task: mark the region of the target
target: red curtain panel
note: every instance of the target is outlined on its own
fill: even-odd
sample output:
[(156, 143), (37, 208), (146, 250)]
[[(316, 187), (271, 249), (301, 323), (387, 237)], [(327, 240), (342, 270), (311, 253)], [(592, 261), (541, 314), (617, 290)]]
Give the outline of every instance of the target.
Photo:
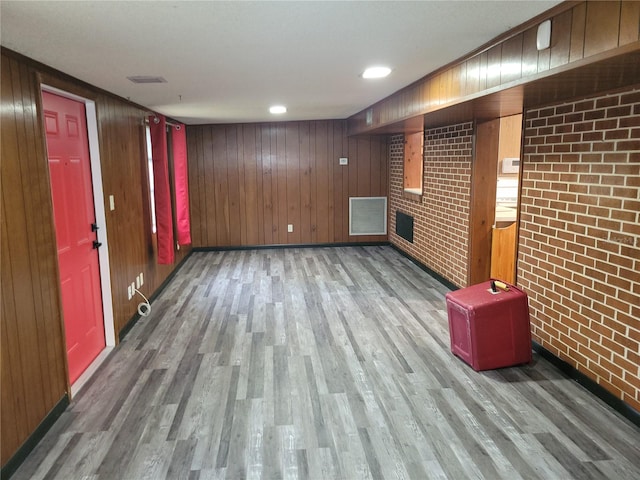
[(186, 245), (191, 244), (189, 206), (188, 177), (187, 162), (186, 130), (184, 124), (180, 124), (172, 127), (171, 131), (172, 139), (175, 197), (176, 219), (176, 228), (179, 245)]
[(168, 153), (166, 135), (166, 121), (164, 116), (158, 115), (149, 117), (154, 175), (155, 205), (157, 234), (158, 264), (174, 264), (174, 245), (173, 222), (171, 192), (169, 180)]

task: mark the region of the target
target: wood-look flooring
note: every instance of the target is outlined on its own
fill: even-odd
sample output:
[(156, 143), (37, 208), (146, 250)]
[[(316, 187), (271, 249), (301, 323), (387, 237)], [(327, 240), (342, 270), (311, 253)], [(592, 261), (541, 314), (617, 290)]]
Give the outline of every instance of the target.
[(478, 373), (451, 354), (444, 298), (447, 289), (389, 247), (285, 249), (193, 253), (155, 302), (150, 316), (139, 321), (20, 468), (14, 479), (357, 479), (636, 479), (640, 478), (640, 430), (536, 355), (531, 365)]

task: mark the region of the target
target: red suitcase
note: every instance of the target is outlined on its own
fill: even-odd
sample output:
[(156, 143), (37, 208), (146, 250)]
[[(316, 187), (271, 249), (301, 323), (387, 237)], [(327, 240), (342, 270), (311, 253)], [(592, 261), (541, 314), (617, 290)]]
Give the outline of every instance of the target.
[(452, 352), (478, 371), (511, 366), (530, 362), (532, 358), (532, 350), (528, 300), (526, 293), (514, 286), (507, 284), (508, 290), (497, 288), (496, 292), (492, 291), (491, 280), (446, 294), (446, 300)]

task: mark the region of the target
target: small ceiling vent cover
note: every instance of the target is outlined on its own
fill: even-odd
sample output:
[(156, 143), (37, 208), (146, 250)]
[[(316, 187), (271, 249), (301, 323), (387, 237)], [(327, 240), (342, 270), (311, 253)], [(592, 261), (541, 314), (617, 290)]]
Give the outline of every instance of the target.
[(158, 76), (130, 76), (126, 78), (134, 83), (139, 84), (144, 84), (163, 83), (167, 83), (166, 79), (162, 77)]
[(353, 236), (358, 235), (387, 235), (387, 197), (349, 197), (349, 235)]

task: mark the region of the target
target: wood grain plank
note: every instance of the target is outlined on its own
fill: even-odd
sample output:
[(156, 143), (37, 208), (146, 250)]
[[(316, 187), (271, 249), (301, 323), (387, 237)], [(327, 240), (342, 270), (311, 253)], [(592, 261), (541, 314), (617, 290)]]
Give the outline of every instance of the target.
[(304, 244), (308, 244), (312, 243), (311, 227), (313, 222), (311, 211), (312, 206), (311, 187), (311, 178), (314, 173), (311, 165), (310, 122), (301, 122), (299, 130), (300, 153), (299, 154), (299, 169), (298, 173), (299, 177), (300, 192), (299, 196), (300, 210), (300, 215), (299, 225), (300, 236), (298, 242)]
[[(285, 243), (299, 244), (301, 237), (301, 212), (302, 208), (301, 199), (301, 167), (300, 160), (301, 152), (300, 129), (300, 122), (288, 123), (285, 128), (285, 146), (284, 153), (285, 157), (284, 161), (286, 168), (286, 174), (285, 178), (286, 184), (286, 215), (285, 222), (281, 227), (286, 232)], [(287, 227), (289, 224), (293, 225), (293, 232), (287, 233)]]
[(315, 241), (318, 243), (325, 243), (330, 241), (333, 222), (333, 218), (330, 214), (330, 206), (333, 196), (333, 162), (330, 161), (328, 155), (328, 121), (314, 122), (315, 130), (315, 153), (314, 158), (316, 167), (315, 171), (314, 182), (316, 205), (316, 217), (315, 221), (316, 229), (316, 236)]
[(582, 3), (575, 6), (572, 10), (572, 19), (570, 49), (569, 60), (572, 62), (582, 59), (584, 56), (585, 29), (586, 23), (586, 3)]
[(486, 88), (490, 88), (495, 87), (499, 85), (501, 81), (501, 70), (502, 48), (502, 44), (500, 44), (495, 46), (488, 50), (487, 55), (487, 79)]
[[(236, 130), (238, 151), (237, 149), (238, 180), (239, 214), (242, 220), (240, 223), (241, 228), (240, 235), (240, 244), (249, 244), (248, 242), (249, 216), (252, 215), (248, 212), (247, 199), (246, 170), (251, 167), (245, 167), (244, 157), (245, 141), (243, 124), (237, 126)], [(255, 187), (251, 189), (255, 193)], [(251, 156), (255, 158), (255, 154)]]
[(479, 56), (474, 56), (465, 61), (467, 68), (466, 67), (465, 94), (470, 95), (477, 93), (480, 89), (479, 81), (480, 69), (480, 60)]
[(268, 125), (262, 125), (260, 129), (261, 133), (261, 152), (262, 174), (263, 195), (262, 199), (263, 211), (264, 240), (266, 244), (274, 244), (274, 239), (273, 235), (274, 231), (274, 201), (273, 190), (274, 181), (271, 149), (272, 143), (271, 127)]
[[(221, 225), (218, 220), (218, 205), (215, 193), (216, 179), (216, 166), (214, 156), (214, 131), (210, 129), (204, 131), (203, 138), (204, 143), (203, 170), (200, 179), (200, 187), (204, 193), (203, 198), (205, 202), (205, 214), (204, 218), (205, 224), (204, 232), (206, 245), (218, 245), (218, 229)], [(207, 188), (207, 186), (212, 186), (215, 188)]]
[(215, 187), (214, 192), (215, 197), (216, 219), (216, 246), (229, 246), (231, 241), (230, 230), (229, 202), (228, 181), (228, 173), (225, 129), (224, 127), (213, 130), (212, 134), (212, 155), (214, 182)]
[(383, 174), (382, 170), (386, 164), (383, 159), (386, 158), (384, 144), (384, 142), (378, 143), (379, 142), (369, 143), (369, 190), (363, 194), (365, 195), (376, 196), (386, 196), (385, 191), (385, 185), (382, 185), (381, 178)]
[(531, 28), (524, 32), (523, 37), (522, 70), (522, 75), (523, 77), (536, 74), (538, 70), (538, 52), (536, 44), (537, 33), (535, 28)]
[[(348, 170), (331, 160), (330, 165), (333, 173), (332, 190), (333, 195), (330, 199), (329, 213), (330, 229), (329, 242), (338, 242), (342, 237), (345, 212), (343, 206), (344, 184), (348, 182)], [(339, 128), (336, 124), (331, 124), (328, 131), (327, 142), (328, 156), (330, 159), (343, 157), (348, 157), (348, 150), (345, 146)]]
[(251, 245), (256, 245), (260, 244), (260, 239), (259, 234), (262, 230), (259, 220), (258, 208), (258, 198), (261, 198), (261, 186), (258, 181), (259, 163), (260, 159), (257, 153), (256, 139), (257, 129), (255, 125), (244, 125), (242, 129), (244, 142), (243, 157), (245, 172), (242, 195), (246, 196), (246, 211), (247, 219), (246, 223), (247, 233), (246, 244)]
[(614, 2), (587, 2), (585, 32), (584, 55), (585, 58), (610, 49), (614, 48), (618, 45), (620, 21), (620, 1)]
[(317, 161), (317, 122), (309, 122), (309, 167), (310, 171), (309, 180), (309, 198), (310, 206), (309, 210), (310, 220), (310, 243), (318, 243), (318, 211), (320, 199), (318, 192), (318, 183), (319, 179), (322, 175), (320, 165)]
[(371, 171), (372, 167), (371, 162), (371, 142), (367, 139), (359, 138), (357, 141), (357, 147), (356, 151), (357, 159), (357, 165), (358, 167), (356, 175), (357, 184), (356, 195), (359, 196), (369, 196), (372, 190), (371, 179)]
[(360, 160), (358, 153), (359, 142), (357, 138), (348, 138), (348, 155), (349, 160), (348, 173), (348, 179), (346, 183), (343, 183), (343, 189), (342, 206), (344, 213), (342, 231), (343, 238), (347, 237), (349, 230), (348, 226), (349, 222), (349, 197), (358, 197), (358, 177), (359, 171), (362, 167), (360, 164)]
[[(16, 181), (11, 176), (7, 168), (8, 162), (14, 162), (12, 155), (16, 154), (15, 150), (9, 147), (8, 134), (10, 130), (9, 123), (4, 116), (1, 126), (3, 142), (1, 146), (3, 161), (0, 167), (2, 187), (2, 235), (1, 239), (2, 255), (0, 259), (2, 263), (1, 274), (3, 291), (2, 296), (2, 354), (1, 375), (3, 388), (1, 390), (3, 410), (1, 421), (2, 437), (1, 448), (3, 464), (13, 454), (16, 447), (22, 443), (28, 434), (25, 406), (21, 399), (25, 397), (22, 375), (19, 346), (17, 341), (18, 335), (18, 328), (14, 289), (14, 276), (12, 267), (9, 261), (11, 251), (9, 247), (9, 235), (6, 208), (11, 203), (7, 194), (8, 190), (5, 186), (5, 181)], [(9, 66), (5, 64), (3, 57), (2, 74), (2, 99), (9, 98), (8, 91), (11, 84), (9, 80)]]
[(256, 167), (256, 199), (257, 241), (256, 245), (260, 245), (265, 243), (264, 236), (264, 220), (263, 215), (261, 215), (263, 207), (262, 200), (264, 197), (263, 172), (262, 140), (262, 130), (258, 124), (254, 127), (255, 133), (255, 141)]
[(240, 215), (240, 208), (239, 181), (240, 173), (238, 153), (239, 149), (238, 136), (238, 126), (225, 126), (226, 152), (227, 176), (228, 214), (227, 223), (229, 234), (229, 245), (242, 245), (242, 239), (244, 235), (246, 239), (246, 218)]
[(187, 147), (188, 153), (187, 157), (188, 167), (188, 179), (190, 190), (190, 202), (189, 206), (191, 218), (191, 231), (192, 241), (194, 246), (199, 246), (204, 245), (202, 229), (206, 224), (203, 220), (205, 216), (202, 211), (202, 207), (206, 208), (206, 203), (202, 198), (205, 192), (201, 185), (201, 181), (197, 172), (203, 171), (202, 163), (203, 159), (202, 148), (203, 150), (202, 128), (193, 127), (192, 132), (187, 138)]
[(519, 34), (508, 40), (503, 45), (501, 55), (501, 65), (500, 80), (503, 84), (522, 78), (522, 72), (523, 44), (524, 34)]
[(553, 19), (550, 53), (550, 68), (554, 68), (566, 65), (569, 61), (571, 42), (572, 23), (573, 19), (571, 9), (560, 14)]
[(618, 45), (621, 46), (640, 40), (640, 3), (636, 1), (628, 1), (624, 0), (621, 5), (620, 22), (620, 28)]
[(489, 65), (488, 60), (489, 62), (488, 52), (484, 51), (479, 56), (479, 89), (484, 90), (488, 88), (487, 85), (488, 76), (489, 72), (488, 71)]
[(286, 144), (286, 124), (279, 123), (275, 125), (275, 136), (276, 138), (275, 149), (277, 169), (275, 178), (277, 183), (277, 210), (278, 212), (276, 225), (277, 243), (283, 245), (287, 243), (288, 204), (287, 195), (287, 167)]

